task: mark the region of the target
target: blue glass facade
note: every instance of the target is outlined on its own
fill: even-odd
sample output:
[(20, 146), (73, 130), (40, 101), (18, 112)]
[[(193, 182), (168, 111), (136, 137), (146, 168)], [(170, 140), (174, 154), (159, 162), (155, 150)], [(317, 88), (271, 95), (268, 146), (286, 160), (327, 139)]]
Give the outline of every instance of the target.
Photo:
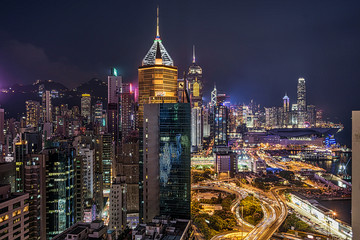
[(174, 104), (160, 104), (159, 127), (159, 148), (160, 193), (160, 215), (171, 215), (172, 217), (190, 219), (190, 205), (191, 197), (190, 193), (191, 189), (190, 176), (190, 164), (191, 158), (190, 154), (191, 144), (191, 115), (190, 104), (184, 103), (178, 103)]
[(214, 121), (213, 125), (214, 135), (214, 145), (217, 146), (227, 146), (228, 144), (228, 137), (229, 133), (228, 122), (228, 108), (223, 105), (219, 105), (214, 107)]
[(75, 183), (74, 160), (74, 150), (70, 144), (66, 142), (62, 142), (60, 143), (53, 143), (53, 147), (43, 150), (44, 154), (47, 155), (46, 166), (46, 228), (47, 238), (51, 238), (64, 231), (75, 223), (75, 193), (74, 189)]

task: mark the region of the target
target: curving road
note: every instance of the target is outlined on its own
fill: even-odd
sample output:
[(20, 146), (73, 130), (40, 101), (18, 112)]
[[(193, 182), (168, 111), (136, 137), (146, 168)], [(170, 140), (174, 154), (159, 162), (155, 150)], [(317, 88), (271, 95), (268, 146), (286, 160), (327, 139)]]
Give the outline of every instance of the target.
[[(236, 194), (237, 198), (231, 206), (231, 211), (235, 213), (238, 225), (242, 226), (243, 230), (233, 231), (225, 232), (215, 236), (210, 240), (216, 240), (232, 238), (242, 238), (250, 240), (268, 240), (282, 224), (286, 218), (288, 211), (285, 201), (278, 193), (281, 190), (283, 190), (287, 188), (276, 187), (272, 188), (269, 193), (265, 193), (262, 191), (253, 187), (241, 189), (237, 187), (230, 186), (230, 184), (225, 185), (214, 185), (214, 183), (220, 183), (220, 181), (214, 181), (206, 183), (208, 185), (196, 185), (191, 188), (194, 189), (206, 189), (224, 191), (232, 194)], [(244, 191), (258, 194), (264, 214), (263, 219), (255, 227), (243, 221), (240, 216), (239, 209), (240, 200), (244, 197)]]
[(272, 188), (270, 191), (270, 198), (264, 197), (259, 197), (261, 202), (264, 214), (262, 221), (245, 237), (245, 239), (252, 240), (266, 240), (270, 239), (277, 229), (279, 228), (286, 218), (288, 210), (285, 202), (277, 192), (285, 188)]
[(228, 186), (220, 186), (222, 185), (215, 186), (214, 183), (219, 183), (222, 181), (213, 181), (211, 182), (206, 183), (206, 185), (194, 185), (192, 186), (192, 190), (203, 189), (215, 190), (220, 191), (227, 192), (231, 194), (236, 194), (236, 199), (235, 199), (230, 207), (231, 211), (235, 214), (237, 222), (239, 226), (239, 230), (223, 232), (211, 238), (211, 240), (218, 240), (226, 238), (235, 234), (241, 236), (241, 235), (245, 236), (253, 227), (253, 226), (242, 220), (238, 212), (239, 205), (241, 200), (242, 199), (248, 195), (245, 191), (240, 191), (238, 187)]

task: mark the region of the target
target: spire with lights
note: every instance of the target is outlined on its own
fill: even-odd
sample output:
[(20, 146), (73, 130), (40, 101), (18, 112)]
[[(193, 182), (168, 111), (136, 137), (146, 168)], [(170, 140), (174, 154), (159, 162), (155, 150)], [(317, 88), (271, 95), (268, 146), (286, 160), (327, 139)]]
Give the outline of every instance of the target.
[(162, 59), (162, 64), (165, 65), (170, 66), (174, 66), (172, 58), (170, 56), (163, 45), (160, 37), (159, 24), (159, 7), (157, 7), (157, 17), (156, 36), (154, 42), (148, 52), (144, 58), (142, 62), (142, 66), (151, 65), (155, 65), (156, 55), (157, 49), (159, 46), (160, 50)]

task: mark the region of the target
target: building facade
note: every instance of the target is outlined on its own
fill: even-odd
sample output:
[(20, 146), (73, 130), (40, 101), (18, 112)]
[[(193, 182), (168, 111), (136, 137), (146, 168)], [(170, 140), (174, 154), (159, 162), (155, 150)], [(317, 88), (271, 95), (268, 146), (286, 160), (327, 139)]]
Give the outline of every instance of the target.
[(300, 78), (298, 79), (297, 92), (297, 105), (298, 117), (297, 115), (298, 121), (298, 127), (302, 128), (305, 126), (306, 116), (306, 110), (307, 112), (306, 105), (306, 89), (305, 80), (304, 78)]
[(1, 198), (0, 207), (0, 235), (1, 239), (14, 239), (25, 240), (29, 239), (29, 204), (28, 202), (29, 194), (19, 193), (11, 193), (11, 185), (0, 185), (0, 200)]
[(82, 94), (81, 101), (81, 115), (87, 123), (90, 123), (91, 119), (91, 95), (89, 94)]
[(144, 134), (143, 139), (144, 143), (143, 147), (144, 157), (143, 175), (144, 183), (143, 193), (144, 203), (144, 221), (147, 222), (158, 215), (168, 215), (178, 218), (190, 219), (190, 159), (191, 135), (190, 112), (190, 104), (186, 103), (178, 103), (176, 104), (147, 104), (144, 108)]
[(75, 181), (74, 158), (74, 150), (68, 142), (53, 142), (52, 145), (44, 149), (43, 152), (49, 158), (46, 162), (46, 234), (46, 238), (51, 238), (61, 233), (71, 226), (75, 223)]

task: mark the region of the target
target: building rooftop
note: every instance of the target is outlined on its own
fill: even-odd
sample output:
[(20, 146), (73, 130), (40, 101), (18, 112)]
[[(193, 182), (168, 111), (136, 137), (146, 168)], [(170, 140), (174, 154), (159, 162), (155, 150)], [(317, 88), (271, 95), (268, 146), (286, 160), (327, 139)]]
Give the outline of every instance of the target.
[[(60, 234), (54, 237), (53, 240), (63, 240), (74, 239), (78, 239), (79, 235), (83, 233), (86, 233), (80, 237), (82, 238), (80, 239), (95, 240), (100, 239), (104, 239), (104, 233), (106, 236), (107, 232), (107, 228), (104, 224), (102, 220), (94, 220), (93, 222), (89, 223), (79, 222), (74, 225)], [(93, 234), (95, 233), (101, 233), (99, 234)], [(76, 237), (73, 236), (76, 235)]]
[(141, 240), (177, 240), (188, 239), (185, 237), (190, 225), (190, 220), (178, 219), (170, 219), (169, 217), (161, 216), (153, 219), (153, 221), (149, 223), (145, 224), (141, 224), (136, 227), (133, 231), (132, 236), (143, 236)]

